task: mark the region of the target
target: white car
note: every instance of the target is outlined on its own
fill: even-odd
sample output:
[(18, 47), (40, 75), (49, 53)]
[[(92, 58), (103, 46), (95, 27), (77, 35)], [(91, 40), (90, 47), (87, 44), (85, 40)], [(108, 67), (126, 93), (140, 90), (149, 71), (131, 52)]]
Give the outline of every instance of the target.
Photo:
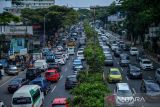
[(131, 47), (130, 50), (130, 54), (133, 55), (138, 55), (139, 53), (137, 48), (135, 47)]
[(121, 107), (122, 106), (126, 107), (124, 106), (131, 107), (129, 106), (134, 106), (134, 99), (133, 94), (130, 88), (129, 87), (128, 83), (117, 83), (116, 85), (116, 89), (114, 95), (115, 93), (115, 98), (116, 102), (114, 103), (116, 103), (116, 107), (120, 107), (119, 106)]
[(114, 51), (118, 48), (119, 48), (117, 44), (112, 44), (111, 47), (112, 51)]
[(60, 64), (65, 65), (66, 61), (62, 55), (55, 55), (55, 62)]
[(83, 51), (78, 51), (77, 53), (77, 57), (82, 60), (84, 60), (84, 56)]
[(142, 59), (140, 62), (140, 67), (144, 70), (152, 70), (153, 69), (153, 65), (151, 61), (148, 59)]

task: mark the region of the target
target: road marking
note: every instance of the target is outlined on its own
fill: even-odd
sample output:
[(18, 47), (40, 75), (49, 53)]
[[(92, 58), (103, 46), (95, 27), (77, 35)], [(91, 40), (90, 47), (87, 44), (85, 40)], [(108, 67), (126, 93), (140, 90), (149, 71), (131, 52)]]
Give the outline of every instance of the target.
[(134, 88), (132, 88), (134, 94), (136, 94), (136, 92)]
[(54, 89), (55, 91), (56, 86), (55, 85), (51, 92), (53, 93)]
[(63, 76), (62, 74), (59, 80), (60, 80), (64, 77)]
[(6, 84), (10, 81), (17, 77), (18, 76), (14, 77), (13, 77), (1, 85), (0, 84), (0, 88)]
[(127, 82), (129, 79), (126, 75)]

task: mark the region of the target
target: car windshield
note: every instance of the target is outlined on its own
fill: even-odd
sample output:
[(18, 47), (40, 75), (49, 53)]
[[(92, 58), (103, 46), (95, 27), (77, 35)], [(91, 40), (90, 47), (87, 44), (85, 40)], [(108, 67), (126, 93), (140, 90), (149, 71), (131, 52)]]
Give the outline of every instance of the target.
[(27, 104), (31, 104), (31, 102), (32, 102), (30, 97), (20, 97), (16, 98), (13, 98), (12, 102), (14, 106), (15, 105)]
[(120, 90), (117, 92), (117, 96), (122, 97), (131, 97), (132, 96), (132, 92), (129, 90)]
[(151, 62), (149, 61), (143, 61), (144, 64), (151, 64)]
[(111, 75), (120, 75), (120, 72), (116, 71), (111, 71)]
[(147, 85), (146, 86), (148, 91), (159, 92), (160, 92), (160, 86), (158, 84), (154, 83), (147, 83)]
[(136, 49), (130, 49), (133, 51), (139, 51)]
[(112, 56), (107, 56), (105, 57), (109, 60), (112, 60), (113, 59)]
[(66, 105), (52, 105), (52, 107), (66, 107)]

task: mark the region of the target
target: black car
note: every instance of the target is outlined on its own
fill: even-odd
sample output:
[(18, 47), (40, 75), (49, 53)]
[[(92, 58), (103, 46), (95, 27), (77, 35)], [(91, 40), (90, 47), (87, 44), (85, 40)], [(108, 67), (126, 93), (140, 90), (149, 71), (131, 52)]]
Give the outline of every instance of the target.
[(142, 79), (142, 73), (141, 69), (135, 66), (130, 64), (128, 68), (127, 73), (128, 77), (134, 79), (139, 78), (137, 79)]
[(130, 62), (130, 58), (128, 54), (120, 54), (120, 63), (119, 61), (120, 66), (128, 66)]
[(141, 83), (140, 90), (141, 92), (145, 94), (144, 99), (145, 97), (145, 101), (152, 103), (151, 102), (153, 103), (158, 102), (160, 101), (160, 87), (158, 83), (156, 81), (152, 80), (145, 80), (143, 79)]
[(9, 93), (13, 93), (21, 87), (21, 86), (26, 85), (27, 85), (29, 81), (28, 82), (25, 78), (17, 77), (15, 79), (11, 80), (8, 86), (8, 91)]
[(121, 53), (122, 55), (122, 50), (119, 48), (114, 51), (114, 55), (115, 57), (119, 57), (120, 55)]
[(65, 83), (65, 89), (71, 89), (75, 87), (78, 83), (78, 81), (76, 75), (69, 75), (71, 76), (67, 76)]
[(32, 80), (42, 75), (41, 74), (41, 73), (40, 69), (36, 68), (28, 68), (26, 72), (26, 79), (31, 80)]
[(58, 63), (54, 63), (56, 62), (52, 63), (49, 63), (48, 66), (48, 70), (53, 69), (57, 69), (58, 72), (61, 72), (61, 65)]

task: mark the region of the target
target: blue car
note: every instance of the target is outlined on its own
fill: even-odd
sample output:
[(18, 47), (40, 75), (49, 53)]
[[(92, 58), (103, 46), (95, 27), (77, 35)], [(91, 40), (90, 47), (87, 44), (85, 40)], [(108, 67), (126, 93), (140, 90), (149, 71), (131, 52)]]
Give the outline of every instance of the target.
[(46, 78), (40, 77), (38, 77), (36, 78), (29, 83), (29, 84), (33, 84), (38, 85), (40, 86), (42, 91), (43, 91), (45, 95), (49, 92), (51, 88), (50, 85), (51, 85), (50, 82), (45, 79)]
[(76, 71), (83, 70), (83, 65), (81, 59), (75, 59), (73, 62), (73, 70)]

